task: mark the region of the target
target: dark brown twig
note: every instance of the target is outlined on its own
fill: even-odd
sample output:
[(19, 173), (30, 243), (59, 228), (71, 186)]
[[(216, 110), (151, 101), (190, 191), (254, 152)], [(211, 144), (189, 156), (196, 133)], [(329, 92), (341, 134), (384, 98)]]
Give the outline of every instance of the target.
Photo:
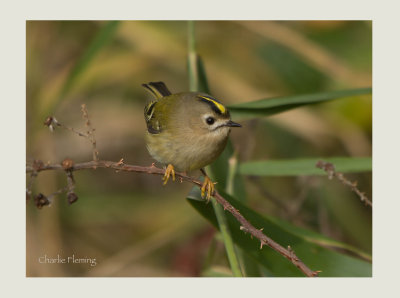
[[(229, 211), (239, 222), (241, 225), (241, 230), (250, 234), (260, 240), (261, 248), (266, 245), (272, 248), (290, 261), (307, 276), (314, 277), (318, 275), (318, 272), (310, 269), (299, 259), (291, 249), (286, 249), (264, 234), (261, 229), (257, 229), (246, 220), (237, 209), (236, 209), (216, 191), (215, 191), (213, 195), (217, 202), (222, 205), (224, 209)], [(119, 162), (107, 161), (92, 161), (74, 164), (69, 168), (68, 172), (70, 172), (87, 169), (110, 168), (118, 171), (122, 171), (144, 173), (158, 175), (164, 175), (165, 170), (153, 166), (147, 167), (123, 164), (122, 158)], [(65, 170), (62, 164), (46, 164), (42, 163), (35, 168), (32, 166), (27, 166), (26, 171), (28, 173), (35, 171), (38, 173), (42, 171), (51, 170)], [(192, 183), (200, 187), (202, 186), (202, 182), (192, 177), (188, 176), (183, 173), (176, 172), (175, 175), (181, 179)]]
[(53, 198), (57, 195), (68, 190), (68, 186), (58, 190), (55, 192), (47, 196), (41, 193), (37, 194), (34, 199), (34, 202), (37, 208), (40, 209), (45, 206), (51, 205), (52, 201)]
[(318, 275), (318, 272), (312, 270), (305, 265), (295, 254), (293, 250), (286, 249), (274, 241), (263, 233), (261, 229), (257, 229), (252, 225), (240, 214), (239, 210), (235, 209), (232, 205), (217, 192), (215, 192), (214, 197), (217, 201), (219, 203), (235, 217), (241, 224), (241, 230), (248, 232), (253, 236), (260, 240), (260, 249), (262, 249), (263, 245), (267, 245), (279, 253), (290, 261), (298, 268), (308, 277), (314, 277)]
[(358, 195), (361, 201), (365, 203), (365, 205), (372, 207), (372, 203), (365, 194), (365, 193), (361, 192), (357, 187), (357, 181), (353, 182), (349, 181), (341, 172), (336, 172), (335, 169), (334, 165), (331, 163), (320, 160), (320, 161), (317, 162), (316, 167), (322, 169), (328, 174), (328, 178), (331, 179), (335, 177), (341, 182), (345, 185), (350, 187), (350, 189)]

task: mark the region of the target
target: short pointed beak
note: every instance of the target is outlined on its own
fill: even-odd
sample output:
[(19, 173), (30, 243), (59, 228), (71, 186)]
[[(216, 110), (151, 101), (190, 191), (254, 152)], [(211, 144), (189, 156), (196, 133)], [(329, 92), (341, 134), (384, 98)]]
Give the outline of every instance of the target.
[(226, 126), (233, 127), (242, 127), (242, 125), (238, 123), (234, 122), (230, 120), (226, 123)]

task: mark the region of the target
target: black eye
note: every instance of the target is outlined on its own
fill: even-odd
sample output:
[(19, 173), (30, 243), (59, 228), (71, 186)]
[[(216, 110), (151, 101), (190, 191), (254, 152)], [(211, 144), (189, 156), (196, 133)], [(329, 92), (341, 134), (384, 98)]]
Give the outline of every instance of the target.
[(215, 121), (216, 120), (212, 117), (208, 117), (206, 120), (206, 122), (208, 125), (212, 125)]

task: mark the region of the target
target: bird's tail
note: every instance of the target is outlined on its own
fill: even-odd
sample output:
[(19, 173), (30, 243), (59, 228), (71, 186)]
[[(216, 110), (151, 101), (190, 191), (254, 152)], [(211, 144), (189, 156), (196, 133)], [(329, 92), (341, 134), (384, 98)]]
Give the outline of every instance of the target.
[(157, 100), (165, 96), (171, 95), (173, 93), (171, 93), (163, 82), (151, 82), (147, 84), (143, 84), (141, 85), (147, 89), (147, 90), (151, 92), (151, 93)]

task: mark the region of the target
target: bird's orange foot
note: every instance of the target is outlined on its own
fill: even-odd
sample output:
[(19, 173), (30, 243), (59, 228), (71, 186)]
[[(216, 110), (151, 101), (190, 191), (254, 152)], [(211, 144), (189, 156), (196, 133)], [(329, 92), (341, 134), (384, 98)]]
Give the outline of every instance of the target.
[(212, 195), (214, 194), (215, 188), (214, 184), (208, 176), (205, 176), (203, 184), (201, 188), (201, 196), (203, 199), (207, 191), (206, 199), (207, 203), (208, 203)]
[(164, 181), (163, 185), (166, 185), (171, 175), (172, 175), (172, 180), (175, 181), (175, 172), (174, 168), (172, 164), (168, 164), (167, 168), (165, 169), (165, 173), (162, 179)]

